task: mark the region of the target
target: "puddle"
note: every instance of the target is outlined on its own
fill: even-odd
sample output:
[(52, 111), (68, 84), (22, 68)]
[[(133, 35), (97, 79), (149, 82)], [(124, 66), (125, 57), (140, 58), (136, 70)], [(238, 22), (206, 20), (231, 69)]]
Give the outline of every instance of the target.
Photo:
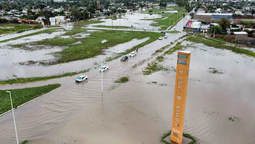
[(77, 41), (77, 42), (71, 44), (71, 45), (75, 45), (83, 43), (81, 41)]
[(78, 33), (74, 35), (71, 37), (77, 38), (77, 39), (89, 37), (90, 33)]

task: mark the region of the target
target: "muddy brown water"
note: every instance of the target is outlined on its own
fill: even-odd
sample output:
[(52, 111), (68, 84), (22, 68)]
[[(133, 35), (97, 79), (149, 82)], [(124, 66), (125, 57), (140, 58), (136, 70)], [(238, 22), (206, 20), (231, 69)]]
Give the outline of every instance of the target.
[[(74, 81), (77, 76), (68, 77), (52, 80), (34, 83), (1, 86), (0, 89), (17, 88), (28, 86), (37, 86), (52, 83), (62, 83), (61, 87), (53, 91), (35, 99), (29, 103), (15, 110), (18, 133), (20, 140), (29, 140), (33, 143), (38, 144), (47, 144), (65, 143), (72, 144), (76, 143), (83, 144), (99, 144), (103, 143), (120, 144), (155, 144), (160, 143), (160, 137), (171, 129), (171, 123), (175, 77), (175, 71), (160, 71), (147, 76), (142, 75), (142, 70), (148, 64), (145, 63), (135, 68), (131, 67), (140, 61), (150, 58), (157, 44), (152, 47), (148, 47), (140, 49), (137, 56), (130, 59), (126, 62), (121, 62), (117, 60), (108, 63), (110, 69), (103, 74), (104, 93), (102, 97), (100, 75), (97, 68), (86, 73), (89, 77), (89, 81), (82, 83), (76, 85)], [(255, 80), (254, 74), (255, 70), (255, 63), (254, 58), (244, 55), (236, 54), (230, 51), (217, 49), (200, 44), (194, 44), (186, 50), (191, 51), (191, 60), (184, 128), (184, 132), (188, 133), (196, 137), (201, 144), (227, 144), (236, 143), (251, 144), (255, 142), (255, 126), (254, 124), (255, 118), (254, 106)], [(15, 143), (15, 136), (11, 112), (0, 117), (0, 140), (1, 144), (6, 144)], [(176, 66), (177, 51), (171, 55), (166, 56), (167, 59), (160, 64), (166, 66)], [(113, 81), (123, 76), (129, 76), (130, 80), (124, 84), (117, 84)], [(215, 74), (209, 72), (209, 67), (213, 67), (223, 72), (223, 74)], [(232, 116), (239, 117), (234, 121), (230, 121), (228, 118)], [(190, 44), (188, 41), (182, 44)], [(147, 62), (153, 61), (155, 57)], [(151, 83), (155, 81), (158, 83)]]

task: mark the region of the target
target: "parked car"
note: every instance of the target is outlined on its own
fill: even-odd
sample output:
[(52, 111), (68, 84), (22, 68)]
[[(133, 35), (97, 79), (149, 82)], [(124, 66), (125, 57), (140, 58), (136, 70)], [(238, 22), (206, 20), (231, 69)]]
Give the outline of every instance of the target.
[(120, 61), (124, 61), (128, 60), (128, 56), (123, 56)]
[(163, 37), (159, 37), (159, 40), (163, 40)]
[(166, 32), (165, 31), (161, 31), (161, 33), (165, 34)]
[(102, 72), (103, 72), (109, 69), (109, 67), (107, 66), (104, 66), (100, 67), (99, 71)]
[(84, 75), (81, 75), (76, 78), (76, 82), (79, 82), (77, 83), (82, 82), (88, 79), (88, 76)]
[(129, 55), (129, 57), (133, 57), (136, 56), (136, 52), (134, 51), (135, 52), (131, 52)]
[(165, 39), (169, 38), (167, 37), (169, 36), (164, 36)]

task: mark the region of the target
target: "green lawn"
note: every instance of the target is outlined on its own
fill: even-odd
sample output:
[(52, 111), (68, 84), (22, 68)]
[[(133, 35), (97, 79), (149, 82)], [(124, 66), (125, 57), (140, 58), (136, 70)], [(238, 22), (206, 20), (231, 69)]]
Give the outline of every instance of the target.
[[(50, 84), (52, 85), (47, 85), (39, 87), (35, 87), (20, 89), (16, 89), (8, 90), (11, 92), (13, 104), (13, 107), (16, 108), (20, 105), (21, 105), (33, 99), (51, 91), (61, 86), (60, 84)], [(11, 109), (11, 105), (10, 100), (9, 93), (6, 92), (6, 90), (0, 90), (0, 114), (1, 114)]]
[(43, 27), (40, 25), (36, 25), (20, 24), (0, 24), (0, 36), (1, 34), (12, 33), (16, 32), (18, 33), (23, 32), (29, 30), (41, 28)]
[(72, 38), (54, 38), (50, 39), (46, 39), (41, 41), (36, 42), (37, 44), (44, 45), (59, 46), (67, 46), (73, 43), (78, 41), (78, 39)]

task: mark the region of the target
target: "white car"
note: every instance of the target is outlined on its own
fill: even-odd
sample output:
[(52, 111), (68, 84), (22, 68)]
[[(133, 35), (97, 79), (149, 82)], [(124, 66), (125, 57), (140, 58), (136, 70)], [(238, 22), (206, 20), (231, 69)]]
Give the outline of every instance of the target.
[(159, 40), (163, 40), (163, 37), (159, 37)]
[(129, 57), (133, 57), (136, 56), (136, 52), (134, 51), (135, 52), (131, 52), (129, 55)]
[(165, 36), (163, 37), (166, 39), (169, 37)]
[(109, 67), (107, 66), (104, 66), (100, 67), (99, 71), (102, 72), (103, 72), (109, 69)]
[(84, 75), (81, 75), (76, 78), (76, 82), (82, 82), (88, 79), (88, 76)]
[(108, 41), (106, 40), (102, 40), (101, 43), (106, 43)]

